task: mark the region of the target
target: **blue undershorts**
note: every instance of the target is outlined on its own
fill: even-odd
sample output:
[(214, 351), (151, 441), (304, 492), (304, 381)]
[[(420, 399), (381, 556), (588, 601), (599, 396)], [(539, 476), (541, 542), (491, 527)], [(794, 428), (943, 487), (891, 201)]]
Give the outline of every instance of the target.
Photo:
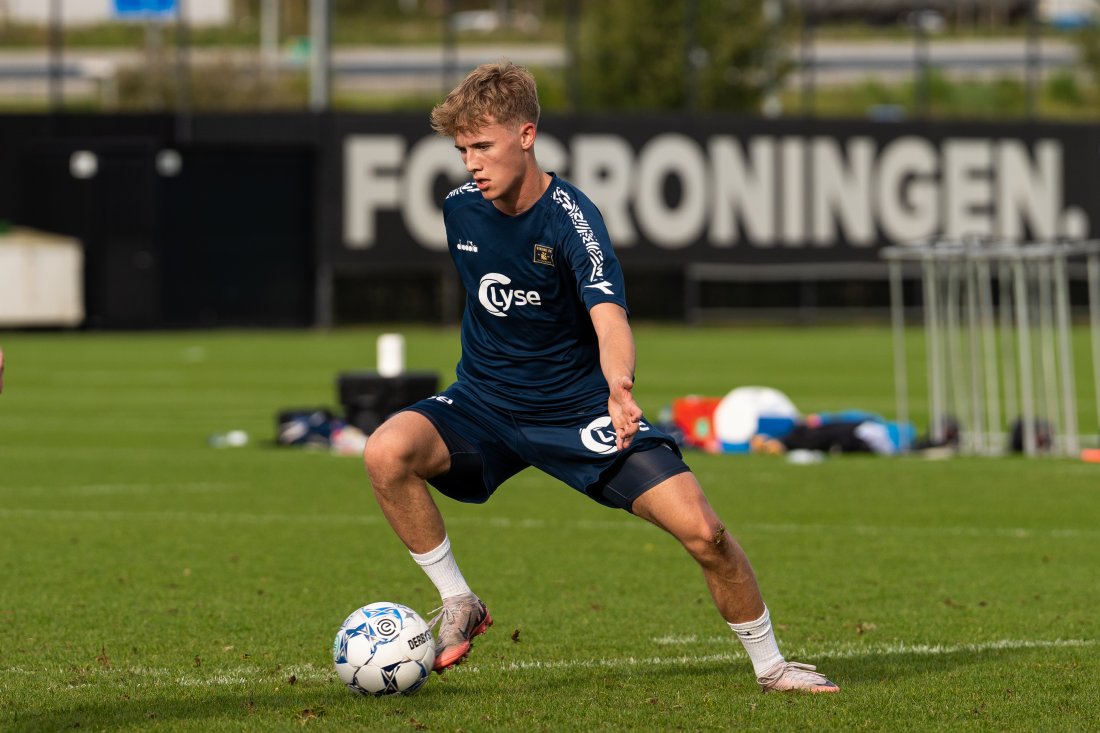
[(688, 470), (673, 439), (643, 419), (630, 447), (623, 453), (615, 448), (615, 433), (604, 402), (589, 410), (552, 415), (525, 415), (499, 409), (479, 399), (472, 391), (457, 383), (440, 393), (405, 408), (429, 418), (449, 449), (452, 465), (446, 473), (429, 479), (430, 484), (449, 498), (470, 503), (484, 503), (504, 481), (528, 466), (534, 466), (602, 504), (628, 510), (638, 496), (670, 477)]

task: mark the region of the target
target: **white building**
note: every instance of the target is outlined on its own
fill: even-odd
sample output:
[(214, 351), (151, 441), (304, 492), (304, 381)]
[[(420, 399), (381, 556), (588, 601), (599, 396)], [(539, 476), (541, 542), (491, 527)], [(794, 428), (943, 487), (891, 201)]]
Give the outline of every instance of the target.
[[(116, 0), (59, 0), (62, 23), (67, 26), (97, 24), (122, 20), (118, 14)], [(54, 4), (53, 0), (0, 0), (0, 23), (5, 22), (36, 25), (43, 25), (51, 22), (51, 11)], [(231, 0), (176, 0), (176, 5), (182, 8), (184, 17), (190, 25), (227, 25), (231, 19)], [(136, 1), (120, 3), (126, 7), (140, 5)], [(166, 16), (174, 22), (175, 13)]]
[(1097, 3), (1093, 0), (1041, 0), (1039, 6), (1040, 14), (1044, 21), (1057, 27), (1072, 28), (1088, 25), (1096, 21), (1097, 13)]

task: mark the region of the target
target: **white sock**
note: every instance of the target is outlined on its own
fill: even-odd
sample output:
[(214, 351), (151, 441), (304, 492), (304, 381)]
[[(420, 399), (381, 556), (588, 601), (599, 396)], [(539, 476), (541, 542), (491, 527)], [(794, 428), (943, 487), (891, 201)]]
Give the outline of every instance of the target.
[(741, 641), (753, 665), (754, 671), (758, 677), (773, 666), (784, 659), (778, 648), (767, 607), (766, 606), (763, 614), (758, 620), (742, 623), (727, 622), (729, 626)]
[(438, 590), (442, 599), (460, 595), (472, 593), (461, 572), (458, 567), (450, 547), (449, 537), (445, 536), (444, 540), (438, 547), (424, 554), (410, 553), (414, 560), (421, 567)]

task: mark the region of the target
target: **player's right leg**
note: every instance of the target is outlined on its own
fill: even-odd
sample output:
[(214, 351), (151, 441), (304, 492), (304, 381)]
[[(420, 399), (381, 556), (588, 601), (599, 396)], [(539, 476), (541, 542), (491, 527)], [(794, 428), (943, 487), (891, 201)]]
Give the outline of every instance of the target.
[(450, 450), (433, 423), (423, 414), (408, 410), (393, 415), (369, 437), (364, 453), (364, 462), (380, 507), (392, 528), (441, 593), (442, 605), (430, 624), (438, 626), (435, 671), (440, 672), (461, 662), (469, 652), (472, 638), (484, 632), (493, 623), (485, 606), (470, 589), (462, 575), (451, 551), (442, 516), (426, 484), (427, 480), (448, 473), (452, 464)]
[(445, 443), (432, 423), (422, 414), (404, 410), (392, 416), (370, 435), (364, 451), (364, 462), (378, 503), (393, 530), (412, 553), (426, 553), (439, 546), (446, 537), (443, 519), (426, 485), (427, 479), (447, 472), (450, 466), (450, 453)]

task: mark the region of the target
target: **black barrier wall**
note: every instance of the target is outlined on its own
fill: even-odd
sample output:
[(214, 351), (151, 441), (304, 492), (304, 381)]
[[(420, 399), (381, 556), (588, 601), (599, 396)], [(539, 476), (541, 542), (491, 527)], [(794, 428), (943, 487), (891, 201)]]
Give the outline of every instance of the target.
[[(89, 326), (289, 325), (394, 319), (455, 320), (463, 297), (451, 274), (441, 215), (441, 199), (467, 177), (452, 143), (431, 133), (425, 115), (269, 114), (196, 116), (183, 123), (170, 116), (0, 117), (0, 218), (75, 235), (86, 243)], [(544, 118), (536, 150), (541, 164), (579, 184), (599, 206), (628, 277), (634, 314), (677, 318), (713, 300), (741, 309), (886, 305), (881, 247), (932, 238), (1091, 239), (1100, 216), (1097, 193), (1100, 134), (1095, 126), (1038, 124), (896, 123), (743, 119), (725, 116), (639, 115)], [(91, 151), (100, 162), (96, 176), (74, 179), (71, 162), (76, 151)]]
[[(314, 322), (316, 175), (319, 145), (314, 120), (304, 119), (284, 128), (276, 118), (212, 118), (196, 120), (183, 136), (175, 118), (154, 116), (0, 117), (0, 217), (7, 222), (78, 237), (84, 246), (86, 327), (123, 328), (238, 326), (304, 326)], [(242, 123), (252, 127), (252, 135), (240, 135)]]

